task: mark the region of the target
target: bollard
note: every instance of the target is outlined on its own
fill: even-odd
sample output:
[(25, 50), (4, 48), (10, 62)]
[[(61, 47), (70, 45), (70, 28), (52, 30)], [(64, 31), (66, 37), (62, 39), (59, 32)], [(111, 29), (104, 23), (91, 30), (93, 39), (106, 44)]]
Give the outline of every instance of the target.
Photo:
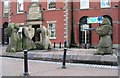
[(120, 49), (118, 49), (118, 57), (117, 55), (118, 59), (118, 67), (119, 71), (118, 69), (119, 78), (120, 78)]
[(55, 41), (54, 43), (54, 49), (55, 47)]
[(64, 47), (67, 47), (67, 42), (65, 40), (64, 45)]
[(87, 49), (87, 44), (84, 44), (84, 48)]
[(24, 74), (25, 76), (29, 75), (28, 70), (28, 61), (27, 54), (28, 50), (24, 50)]
[(60, 41), (59, 48), (61, 48), (61, 43)]
[(66, 69), (66, 64), (65, 66), (66, 60), (66, 54), (67, 48), (64, 48), (63, 62), (62, 67), (64, 69)]

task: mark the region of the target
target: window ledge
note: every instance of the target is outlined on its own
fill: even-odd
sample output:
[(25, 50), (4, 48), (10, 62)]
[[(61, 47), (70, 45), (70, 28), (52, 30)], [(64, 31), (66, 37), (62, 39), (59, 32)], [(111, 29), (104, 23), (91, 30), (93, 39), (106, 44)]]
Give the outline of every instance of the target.
[(50, 37), (50, 39), (56, 39), (56, 37)]
[(112, 7), (101, 7), (101, 9), (110, 9)]
[(48, 10), (56, 10), (56, 8), (53, 8), (49, 9), (48, 7)]
[(23, 14), (25, 12), (17, 12), (17, 14)]

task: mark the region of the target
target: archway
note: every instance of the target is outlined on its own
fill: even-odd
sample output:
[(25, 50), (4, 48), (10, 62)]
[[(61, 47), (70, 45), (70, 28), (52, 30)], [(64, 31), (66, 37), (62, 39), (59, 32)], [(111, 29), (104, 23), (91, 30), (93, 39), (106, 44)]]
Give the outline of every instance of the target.
[(80, 18), (79, 23), (79, 35), (80, 33), (79, 38), (79, 43), (80, 47), (88, 48), (91, 44), (91, 31), (84, 31), (83, 29), (87, 27), (87, 28), (91, 28), (91, 24), (87, 24), (87, 20), (88, 16), (82, 16), (84, 17)]
[(8, 22), (6, 22), (3, 24), (2, 33), (2, 45), (6, 45), (9, 44), (9, 39), (5, 34), (5, 30), (8, 26)]

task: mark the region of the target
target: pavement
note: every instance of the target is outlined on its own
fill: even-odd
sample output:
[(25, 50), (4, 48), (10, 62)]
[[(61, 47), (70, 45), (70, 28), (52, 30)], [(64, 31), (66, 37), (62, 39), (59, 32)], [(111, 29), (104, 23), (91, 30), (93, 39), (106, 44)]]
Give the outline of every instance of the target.
[[(82, 63), (86, 63), (90, 64), (88, 63), (95, 64), (104, 64), (113, 65), (117, 65), (117, 57), (116, 53), (117, 55), (117, 50), (114, 50), (114, 54), (110, 55), (103, 55), (105, 56), (101, 55), (94, 55), (94, 54), (96, 50), (97, 49), (88, 49), (72, 48), (68, 49), (70, 48), (67, 49), (66, 60), (67, 62)], [(34, 50), (28, 51), (28, 57), (29, 59), (38, 60), (53, 61), (61, 62), (63, 59), (64, 48), (58, 49), (60, 48), (56, 48), (54, 49), (47, 51), (49, 50)], [(14, 53), (6, 52), (5, 53), (6, 46), (1, 46), (2, 48), (2, 54), (1, 52), (0, 56), (5, 57), (9, 57), (22, 58), (24, 57), (24, 53), (23, 51)]]
[[(66, 69), (62, 69), (62, 62), (61, 62), (63, 58), (64, 48), (58, 49), (60, 48), (56, 48), (49, 51), (47, 50), (34, 50), (28, 51), (28, 59), (29, 57), (28, 64), (28, 72), (30, 75), (31, 76), (117, 76), (119, 75), (118, 72), (119, 67), (114, 65), (117, 64), (117, 58), (116, 54), (110, 55), (103, 55), (105, 56), (99, 55), (94, 55), (96, 49), (83, 49), (75, 48), (67, 49), (67, 53), (66, 60), (67, 61), (66, 65)], [(0, 52), (0, 60), (1, 60), (0, 62), (2, 62), (0, 68), (1, 66), (2, 71), (0, 71), (0, 76), (23, 76), (24, 70), (24, 60), (18, 58), (24, 58), (24, 53), (23, 51), (14, 53), (6, 52), (5, 53), (6, 47), (7, 46), (0, 46), (2, 48), (0, 48), (2, 52)], [(117, 50), (113, 50), (116, 52), (117, 52)], [(84, 63), (88, 63), (89, 64), (84, 64)], [(110, 65), (106, 65), (107, 64), (112, 64)], [(101, 65), (101, 64), (105, 64), (105, 65)], [(13, 58), (8, 58), (11, 57)], [(92, 64), (93, 63), (95, 64)], [(96, 65), (97, 64), (99, 65)]]
[[(109, 76), (108, 78), (110, 77), (111, 78), (110, 76), (118, 76), (118, 69), (114, 68), (108, 68), (104, 66), (105, 68), (97, 66), (93, 67), (95, 66), (88, 65), (84, 66), (86, 65), (77, 64), (69, 63), (66, 64), (66, 69), (62, 69), (62, 63), (58, 62), (53, 62), (43, 61), (33, 60), (29, 60), (28, 63), (28, 72), (30, 76)], [(23, 76), (24, 72), (24, 60), (22, 59), (12, 58), (4, 57), (0, 57), (1, 60), (2, 58), (2, 73), (1, 72), (0, 75), (2, 74), (3, 77), (4, 76)], [(95, 77), (97, 78), (99, 77)]]

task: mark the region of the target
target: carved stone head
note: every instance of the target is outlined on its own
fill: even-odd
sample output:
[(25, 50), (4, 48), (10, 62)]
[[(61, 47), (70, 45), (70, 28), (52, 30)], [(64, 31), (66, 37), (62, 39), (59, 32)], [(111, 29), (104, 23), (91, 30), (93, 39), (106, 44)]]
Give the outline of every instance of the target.
[(14, 23), (10, 23), (7, 28), (6, 27), (5, 33), (9, 38), (14, 31), (16, 34), (19, 29), (19, 26)]
[(103, 18), (101, 25), (111, 25), (111, 24), (108, 18)]

